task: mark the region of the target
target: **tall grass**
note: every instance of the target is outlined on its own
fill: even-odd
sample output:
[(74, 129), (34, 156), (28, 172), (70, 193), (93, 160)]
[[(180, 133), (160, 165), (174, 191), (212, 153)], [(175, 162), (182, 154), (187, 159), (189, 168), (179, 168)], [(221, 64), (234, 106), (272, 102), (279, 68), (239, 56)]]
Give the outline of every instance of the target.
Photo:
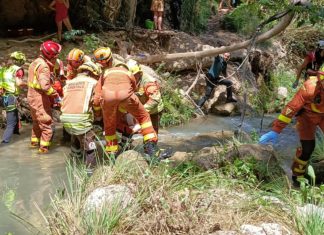
[[(118, 159), (114, 166), (99, 166), (92, 177), (88, 178), (83, 168), (71, 162), (67, 165), (68, 181), (61, 193), (53, 197), (51, 206), (47, 216), (50, 234), (186, 234), (190, 232), (197, 234), (208, 234), (215, 226), (215, 221), (221, 225), (223, 230), (238, 230), (243, 223), (252, 223), (257, 224), (263, 222), (275, 221), (284, 225), (294, 232), (294, 227), (291, 223), (291, 215), (285, 212), (279, 207), (275, 207), (271, 204), (259, 199), (264, 195), (274, 195), (286, 193), (287, 186), (274, 177), (272, 185), (268, 183), (264, 190), (260, 187), (266, 185), (255, 175), (256, 165), (243, 161), (230, 164), (219, 170), (204, 170), (194, 163), (189, 161), (174, 165), (172, 161), (165, 161), (154, 167), (142, 163), (141, 159), (134, 160)], [(84, 202), (88, 195), (96, 188), (114, 184), (125, 185), (131, 189), (134, 199), (133, 204), (121, 211), (119, 199), (109, 207), (104, 207), (101, 211), (85, 213), (84, 208)]]

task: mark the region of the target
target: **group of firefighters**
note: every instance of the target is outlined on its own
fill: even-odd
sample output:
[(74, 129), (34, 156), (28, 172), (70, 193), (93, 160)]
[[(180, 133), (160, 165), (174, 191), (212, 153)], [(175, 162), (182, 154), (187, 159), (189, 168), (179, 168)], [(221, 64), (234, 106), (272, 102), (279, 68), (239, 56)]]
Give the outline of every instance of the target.
[[(30, 64), (28, 72), (28, 84), (23, 83), (24, 72), (21, 66), (26, 62), (25, 54), (16, 51), (10, 55), (12, 65), (0, 70), (0, 92), (7, 115), (7, 124), (2, 143), (8, 143), (12, 134), (18, 132), (19, 119), (16, 105), (20, 86), (28, 85), (28, 92), (27, 97), (33, 121), (31, 147), (38, 147), (40, 153), (47, 153), (53, 137), (53, 129), (52, 106), (60, 105), (61, 111), (60, 120), (63, 124), (64, 130), (71, 135), (71, 153), (75, 156), (85, 155), (86, 165), (91, 167), (96, 164), (96, 151), (95, 134), (93, 130), (93, 123), (102, 119), (106, 144), (105, 151), (114, 158), (130, 141), (133, 134), (140, 132), (143, 136), (145, 156), (150, 160), (161, 158), (161, 152), (157, 146), (158, 136), (159, 117), (163, 107), (159, 84), (155, 78), (145, 73), (137, 62), (131, 59), (124, 63), (113, 58), (109, 47), (101, 47), (94, 51), (91, 57), (86, 55), (82, 50), (75, 48), (68, 53), (66, 67), (57, 59), (62, 49), (61, 45), (52, 41), (47, 41), (41, 44), (39, 57)], [(279, 133), (291, 122), (293, 117), (297, 116), (297, 124), (301, 145), (297, 150), (292, 166), (293, 180), (296, 181), (305, 175), (306, 167), (315, 147), (315, 132), (318, 125), (324, 132), (324, 41), (320, 40), (313, 57), (307, 56), (297, 72), (297, 80), (293, 86), (297, 86), (300, 75), (300, 70), (304, 68), (308, 69), (306, 79), (293, 98), (284, 108), (273, 125), (272, 130), (261, 136), (259, 143), (264, 144), (277, 141)], [(116, 131), (121, 132), (122, 138), (118, 141)], [(63, 89), (61, 84), (65, 77)]]
[[(133, 134), (138, 133), (143, 134), (144, 152), (148, 160), (158, 160), (162, 153), (157, 146), (159, 120), (160, 114), (163, 109), (159, 83), (153, 76), (143, 72), (142, 67), (134, 60), (128, 60), (125, 64), (113, 58), (111, 49), (107, 47), (101, 47), (94, 51), (91, 57), (86, 55), (82, 50), (75, 48), (70, 51), (67, 56), (67, 67), (58, 58), (62, 49), (61, 45), (53, 41), (46, 41), (40, 45), (40, 55), (29, 65), (27, 85), (23, 80), (24, 72), (21, 66), (25, 63), (27, 57), (21, 52), (15, 52), (10, 55), (11, 61), (10, 65), (1, 70), (0, 92), (7, 115), (7, 124), (2, 143), (9, 143), (11, 137), (17, 129), (19, 121), (17, 109), (17, 99), (21, 86), (28, 86), (27, 98), (33, 122), (31, 141), (31, 147), (37, 147), (40, 153), (48, 153), (54, 130), (52, 112), (53, 106), (59, 106), (61, 111), (60, 120), (63, 124), (64, 130), (71, 135), (71, 149), (72, 155), (82, 156), (84, 153), (86, 165), (91, 167), (96, 164), (96, 151), (95, 134), (93, 130), (93, 122), (103, 120), (103, 126), (106, 143), (105, 151), (111, 157), (115, 157), (131, 140)], [(122, 134), (121, 141), (118, 141), (116, 130)]]

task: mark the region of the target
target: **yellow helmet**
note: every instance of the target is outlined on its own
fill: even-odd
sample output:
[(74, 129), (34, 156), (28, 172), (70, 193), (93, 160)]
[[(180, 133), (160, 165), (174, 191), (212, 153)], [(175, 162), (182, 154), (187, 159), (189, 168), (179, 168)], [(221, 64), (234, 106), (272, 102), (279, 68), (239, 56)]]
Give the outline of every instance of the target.
[(324, 79), (324, 63), (319, 70), (318, 73), (318, 78), (321, 80), (319, 81), (323, 81)]
[(81, 73), (85, 71), (91, 72), (93, 75), (98, 76), (102, 73), (101, 67), (94, 63), (95, 62), (89, 61), (84, 63), (77, 69), (78, 73)]
[(142, 72), (142, 70), (140, 66), (137, 61), (136, 61), (132, 59), (130, 59), (129, 61), (128, 59), (127, 65), (129, 69), (129, 71), (133, 74), (135, 74), (139, 72)]
[(74, 48), (68, 53), (67, 58), (68, 61), (72, 61), (81, 62), (83, 60), (85, 53), (81, 50), (77, 48)]
[(19, 63), (24, 64), (26, 61), (26, 57), (24, 53), (20, 51), (16, 51), (10, 54), (10, 58), (18, 61)]
[(97, 49), (96, 49), (93, 54), (94, 54), (94, 59), (96, 62), (99, 61), (107, 60), (108, 62), (112, 57), (112, 53), (110, 48), (108, 47), (101, 47)]

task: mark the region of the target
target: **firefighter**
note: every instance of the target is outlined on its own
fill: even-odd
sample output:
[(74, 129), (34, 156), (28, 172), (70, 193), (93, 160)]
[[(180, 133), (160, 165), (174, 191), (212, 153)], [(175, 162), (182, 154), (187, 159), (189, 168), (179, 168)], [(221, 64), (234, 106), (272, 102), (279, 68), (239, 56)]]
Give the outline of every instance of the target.
[(101, 65), (103, 71), (102, 71), (104, 74), (104, 70), (111, 68), (113, 65), (113, 59), (111, 49), (108, 47), (101, 47), (97, 49), (96, 49), (93, 54), (93, 58), (95, 62)]
[(298, 67), (296, 73), (296, 79), (292, 86), (293, 88), (297, 88), (301, 76), (303, 71), (305, 70), (305, 75), (304, 79), (306, 80), (306, 78), (310, 75), (316, 76), (316, 71), (318, 71), (324, 61), (324, 40), (320, 40), (317, 45), (317, 46), (315, 50), (316, 51), (308, 52), (304, 59), (303, 63), (299, 66)]
[(77, 48), (74, 48), (68, 53), (67, 58), (67, 72), (66, 79), (69, 80), (70, 80), (76, 77), (78, 68), (79, 68), (83, 63), (91, 61), (91, 58), (88, 56), (81, 50)]
[(24, 70), (21, 66), (26, 62), (25, 54), (19, 51), (17, 51), (10, 54), (9, 66), (2, 69), (2, 74), (0, 78), (0, 94), (2, 97), (3, 104), (5, 108), (6, 112), (6, 128), (3, 135), (2, 139), (2, 143), (9, 143), (11, 138), (14, 133), (19, 135), (19, 117), (17, 107), (17, 100), (20, 92), (20, 88), (26, 84), (22, 80), (24, 76)]
[(140, 66), (136, 61), (131, 59), (127, 62), (127, 66), (134, 76), (136, 80), (136, 90), (135, 92), (141, 102), (144, 106), (145, 110), (149, 113), (155, 131), (158, 135), (160, 117), (163, 109), (164, 108), (160, 91), (160, 87), (158, 81), (153, 77), (148, 74), (143, 72)]
[(46, 41), (40, 45), (40, 56), (30, 64), (28, 74), (28, 91), (27, 98), (30, 106), (33, 123), (31, 142), (31, 147), (39, 147), (39, 153), (47, 153), (50, 145), (53, 134), (52, 126), (53, 122), (51, 111), (51, 104), (50, 97), (54, 97), (55, 102), (60, 102), (60, 97), (56, 91), (52, 86), (51, 81), (51, 73), (53, 70), (55, 62), (62, 48), (60, 44), (52, 41)]
[(89, 61), (83, 64), (79, 67), (77, 76), (72, 80), (68, 80), (64, 88), (64, 96), (61, 109), (62, 113), (60, 119), (67, 132), (72, 135), (71, 142), (71, 155), (74, 156), (80, 157), (83, 151), (85, 154), (85, 160), (87, 167), (91, 168), (96, 164), (95, 153), (96, 147), (95, 142), (95, 135), (92, 130), (93, 126), (93, 121), (92, 108), (94, 89), (101, 74), (101, 68), (93, 62)]
[(292, 178), (294, 182), (298, 182), (298, 179), (304, 177), (304, 176), (308, 162), (315, 148), (315, 135), (316, 127), (319, 126), (323, 132), (324, 130), (324, 65), (322, 65), (316, 76), (311, 76), (304, 83), (289, 103), (284, 108), (276, 120), (275, 120), (271, 131), (261, 136), (259, 143), (264, 144), (271, 142), (276, 143), (278, 139), (278, 136), (281, 132), (291, 121), (293, 117), (297, 114), (297, 129), (302, 147), (297, 148), (296, 155), (294, 158), (292, 166)]
[(135, 93), (136, 89), (136, 79), (128, 69), (127, 65), (120, 63), (110, 69), (107, 69), (103, 75), (99, 80), (96, 88), (94, 104), (96, 107), (100, 106), (100, 102), (102, 103), (104, 127), (106, 143), (106, 152), (109, 154), (116, 155), (119, 149), (116, 132), (118, 116), (118, 109), (120, 108), (125, 110), (136, 118), (141, 126), (141, 133), (143, 136), (144, 146), (144, 150), (150, 160), (155, 160), (159, 151), (157, 147), (157, 135), (154, 129), (149, 115)]
[(111, 50), (109, 47), (101, 47), (97, 49), (96, 49), (93, 54), (93, 60), (97, 63), (101, 65), (103, 72), (102, 70), (103, 74), (105, 70), (115, 66), (117, 64), (121, 63), (121, 61), (117, 59), (113, 58)]

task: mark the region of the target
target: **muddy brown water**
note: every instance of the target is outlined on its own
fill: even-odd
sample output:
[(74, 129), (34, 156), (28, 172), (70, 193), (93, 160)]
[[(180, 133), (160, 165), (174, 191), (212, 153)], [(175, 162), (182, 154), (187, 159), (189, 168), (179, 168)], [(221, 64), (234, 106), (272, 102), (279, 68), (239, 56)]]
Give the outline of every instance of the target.
[[(37, 234), (37, 230), (34, 230), (25, 223), (29, 222), (38, 227), (42, 227), (45, 223), (38, 209), (45, 211), (50, 202), (50, 196), (59, 188), (66, 179), (65, 164), (66, 157), (69, 152), (68, 144), (61, 141), (62, 133), (61, 126), (56, 129), (53, 147), (48, 155), (39, 155), (36, 149), (29, 149), (30, 131), (31, 128), (29, 124), (25, 124), (21, 130), (21, 135), (15, 135), (11, 143), (6, 145), (0, 145), (0, 234), (6, 234), (10, 232), (15, 235)], [(171, 141), (178, 138), (195, 136), (201, 133), (205, 133), (224, 130), (236, 130), (240, 122), (240, 117), (221, 117), (209, 115), (204, 118), (194, 120), (184, 125), (170, 128), (161, 131), (159, 135), (161, 144)], [(274, 147), (284, 156), (283, 166), (288, 171), (292, 156), (298, 141), (296, 134), (292, 128), (286, 128), (280, 138), (280, 142)], [(246, 118), (242, 129), (248, 132), (260, 129), (260, 118)], [(268, 127), (275, 116), (269, 116), (264, 119), (264, 132), (270, 128)], [(211, 143), (196, 143), (198, 148), (213, 144)], [(4, 130), (0, 130), (1, 136)], [(17, 219), (17, 216), (23, 219), (24, 220)]]

